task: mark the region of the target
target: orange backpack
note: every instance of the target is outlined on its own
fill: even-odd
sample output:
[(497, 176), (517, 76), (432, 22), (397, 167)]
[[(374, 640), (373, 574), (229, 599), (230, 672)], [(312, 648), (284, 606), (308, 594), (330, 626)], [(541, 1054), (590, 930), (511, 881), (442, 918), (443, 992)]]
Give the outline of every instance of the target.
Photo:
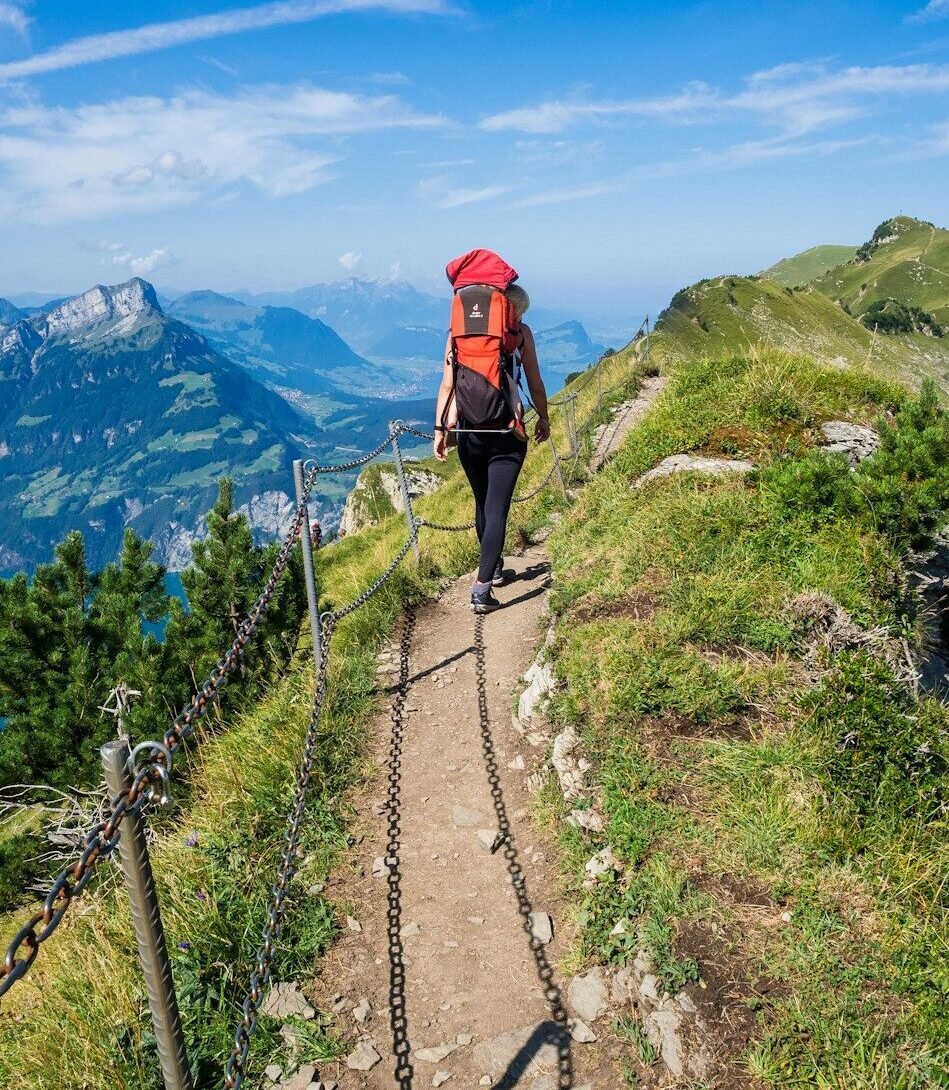
[[(442, 425), (459, 431), (511, 431), (524, 438), (523, 410), (518, 393), (516, 372), (523, 340), (519, 318), (503, 291), (517, 274), (490, 251), (478, 250), (458, 259), (448, 267), (449, 278), (456, 287), (452, 305), (450, 327), (450, 360), (453, 370), (453, 388)], [(489, 282), (469, 282), (474, 276)]]

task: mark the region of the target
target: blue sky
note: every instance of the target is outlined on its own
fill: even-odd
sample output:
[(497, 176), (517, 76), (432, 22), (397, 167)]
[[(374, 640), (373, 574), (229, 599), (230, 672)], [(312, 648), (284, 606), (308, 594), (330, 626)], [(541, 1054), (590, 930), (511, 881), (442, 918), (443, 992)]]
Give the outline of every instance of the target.
[(137, 274), (179, 288), (284, 289), (349, 275), (405, 277), (426, 290), (443, 290), (445, 260), (477, 244), (497, 248), (515, 265), (537, 301), (614, 321), (664, 304), (673, 290), (704, 275), (756, 270), (789, 253), (820, 242), (861, 242), (880, 220), (901, 210), (949, 226), (949, 0), (841, 3), (782, 2), (614, 3), (448, 0), (291, 0), (243, 6), (212, 0), (91, 5), (64, 0), (0, 0), (0, 296), (29, 291), (67, 292)]

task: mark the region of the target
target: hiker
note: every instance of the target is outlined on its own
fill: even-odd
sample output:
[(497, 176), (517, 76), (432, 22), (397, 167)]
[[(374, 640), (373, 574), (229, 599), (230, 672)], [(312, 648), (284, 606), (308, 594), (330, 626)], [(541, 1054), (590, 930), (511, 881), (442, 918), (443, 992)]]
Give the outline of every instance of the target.
[(457, 442), (459, 457), (475, 499), (475, 525), (481, 548), (478, 573), (471, 590), (471, 608), (478, 613), (489, 613), (502, 605), (491, 592), (506, 582), (502, 555), (510, 506), (518, 477), (527, 453), (527, 438), (518, 388), (521, 368), (525, 374), (532, 404), (538, 415), (533, 437), (539, 444), (550, 437), (546, 391), (540, 373), (532, 331), (521, 321), (530, 304), (528, 293), (514, 282), (518, 274), (492, 251), (474, 250), (449, 264), (446, 273), (455, 290), (441, 385), (437, 398), (434, 449), (435, 457), (444, 462), (449, 446)]

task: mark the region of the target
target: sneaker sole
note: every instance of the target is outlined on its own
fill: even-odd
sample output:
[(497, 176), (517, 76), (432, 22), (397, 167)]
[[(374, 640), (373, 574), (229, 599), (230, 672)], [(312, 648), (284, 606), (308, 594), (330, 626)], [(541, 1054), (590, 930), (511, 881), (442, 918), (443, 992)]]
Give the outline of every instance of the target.
[(471, 608), (474, 613), (479, 614), (487, 614), (496, 611), (502, 607), (500, 603), (496, 605), (484, 605), (471, 603)]

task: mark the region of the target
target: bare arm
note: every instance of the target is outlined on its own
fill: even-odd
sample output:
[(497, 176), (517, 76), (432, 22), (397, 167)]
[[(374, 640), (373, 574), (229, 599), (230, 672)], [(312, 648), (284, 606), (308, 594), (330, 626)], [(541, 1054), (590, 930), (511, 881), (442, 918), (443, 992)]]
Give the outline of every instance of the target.
[(540, 371), (533, 334), (528, 326), (522, 325), (524, 337), (521, 360), (533, 404), (538, 413), (539, 421), (534, 433), (539, 442), (544, 440), (549, 434), (549, 411), (545, 386)]
[(443, 422), (447, 405), (453, 388), (453, 370), (450, 358), (451, 346), (451, 339), (449, 335), (446, 344), (442, 378), (436, 400), (434, 454), (441, 461), (445, 461), (447, 446), (445, 432), (437, 430), (443, 427)]

